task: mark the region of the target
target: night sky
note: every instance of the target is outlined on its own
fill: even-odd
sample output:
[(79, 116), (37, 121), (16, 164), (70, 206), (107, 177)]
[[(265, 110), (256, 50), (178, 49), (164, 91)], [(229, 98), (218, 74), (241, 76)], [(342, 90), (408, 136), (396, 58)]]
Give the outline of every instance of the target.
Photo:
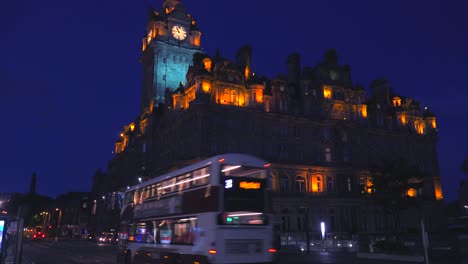
[[(162, 0), (127, 1), (119, 0), (48, 1), (7, 0), (0, 3), (0, 150), (0, 192), (26, 192), (33, 172), (38, 174), (37, 193), (54, 197), (67, 191), (90, 191), (93, 173), (99, 168), (105, 168), (112, 155), (114, 144), (123, 126), (133, 121), (139, 111), (141, 84), (141, 66), (138, 61), (141, 50), (141, 39), (145, 32), (147, 9), (151, 6), (160, 8)], [(468, 156), (468, 47), (468, 4), (467, 0), (437, 1), (408, 0), (394, 1), (304, 0), (289, 1), (259, 0), (215, 1), (211, 0), (184, 0), (187, 10), (195, 18), (202, 33), (202, 48), (211, 56), (218, 48), (223, 56), (232, 59), (238, 48), (245, 44), (253, 45), (253, 72), (271, 77), (286, 71), (285, 61), (288, 54), (300, 52), (303, 66), (315, 66), (328, 48), (336, 48), (340, 64), (351, 64), (353, 80), (362, 83), (368, 91), (371, 80), (386, 76), (396, 93), (414, 98), (437, 115), (439, 138), (439, 160), (444, 191), (446, 200), (455, 200), (459, 182), (464, 176), (461, 170), (462, 159)]]

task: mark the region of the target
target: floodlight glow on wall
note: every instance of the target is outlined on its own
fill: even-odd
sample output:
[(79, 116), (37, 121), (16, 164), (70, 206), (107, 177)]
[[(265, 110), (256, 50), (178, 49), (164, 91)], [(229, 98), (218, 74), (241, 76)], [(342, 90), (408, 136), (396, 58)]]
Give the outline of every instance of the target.
[(322, 221), (320, 224), (321, 229), (322, 241), (325, 237), (325, 229), (326, 231), (325, 227), (325, 223)]

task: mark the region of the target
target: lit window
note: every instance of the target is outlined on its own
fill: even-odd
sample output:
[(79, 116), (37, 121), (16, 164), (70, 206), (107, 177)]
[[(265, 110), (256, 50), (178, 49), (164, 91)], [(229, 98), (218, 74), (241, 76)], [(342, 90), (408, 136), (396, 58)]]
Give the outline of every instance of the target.
[(322, 190), (322, 181), (321, 176), (317, 176), (312, 178), (312, 191), (315, 192), (321, 192)]
[(233, 103), (236, 101), (236, 91), (234, 90), (232, 90), (230, 96), (230, 102)]
[(325, 99), (330, 99), (332, 96), (332, 90), (331, 86), (329, 86), (325, 85), (324, 87), (323, 85), (323, 94)]
[(225, 89), (224, 94), (224, 98), (223, 102), (226, 103), (230, 100), (229, 99), (230, 93), (228, 89)]

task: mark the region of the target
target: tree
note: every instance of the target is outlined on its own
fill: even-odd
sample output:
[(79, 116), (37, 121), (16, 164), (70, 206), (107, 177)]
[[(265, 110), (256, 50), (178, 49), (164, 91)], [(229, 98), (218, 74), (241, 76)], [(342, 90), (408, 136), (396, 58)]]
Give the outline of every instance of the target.
[[(385, 215), (385, 219), (389, 219), (393, 215), (394, 227), (398, 230), (400, 220), (399, 215), (401, 210), (410, 206), (413, 200), (412, 193), (407, 192), (411, 189), (415, 191), (421, 188), (423, 183), (421, 182), (422, 175), (416, 167), (412, 165), (406, 160), (401, 159), (399, 160), (388, 160), (383, 162), (381, 166), (376, 166), (371, 169), (372, 195), (378, 205), (380, 205), (384, 211)], [(388, 224), (384, 231), (389, 232)]]

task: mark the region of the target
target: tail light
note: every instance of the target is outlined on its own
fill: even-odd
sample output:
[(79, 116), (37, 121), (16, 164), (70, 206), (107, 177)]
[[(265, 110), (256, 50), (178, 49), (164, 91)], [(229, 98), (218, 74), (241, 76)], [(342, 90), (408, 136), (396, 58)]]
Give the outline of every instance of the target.
[(42, 238), (45, 238), (45, 235), (43, 233)]
[(211, 249), (207, 252), (210, 254), (214, 254), (213, 255), (217, 253), (217, 250), (215, 249)]
[(272, 253), (276, 253), (277, 251), (278, 250), (274, 248), (270, 248), (269, 247), (268, 252)]
[(33, 234), (33, 238), (36, 238), (38, 236), (34, 235)]

